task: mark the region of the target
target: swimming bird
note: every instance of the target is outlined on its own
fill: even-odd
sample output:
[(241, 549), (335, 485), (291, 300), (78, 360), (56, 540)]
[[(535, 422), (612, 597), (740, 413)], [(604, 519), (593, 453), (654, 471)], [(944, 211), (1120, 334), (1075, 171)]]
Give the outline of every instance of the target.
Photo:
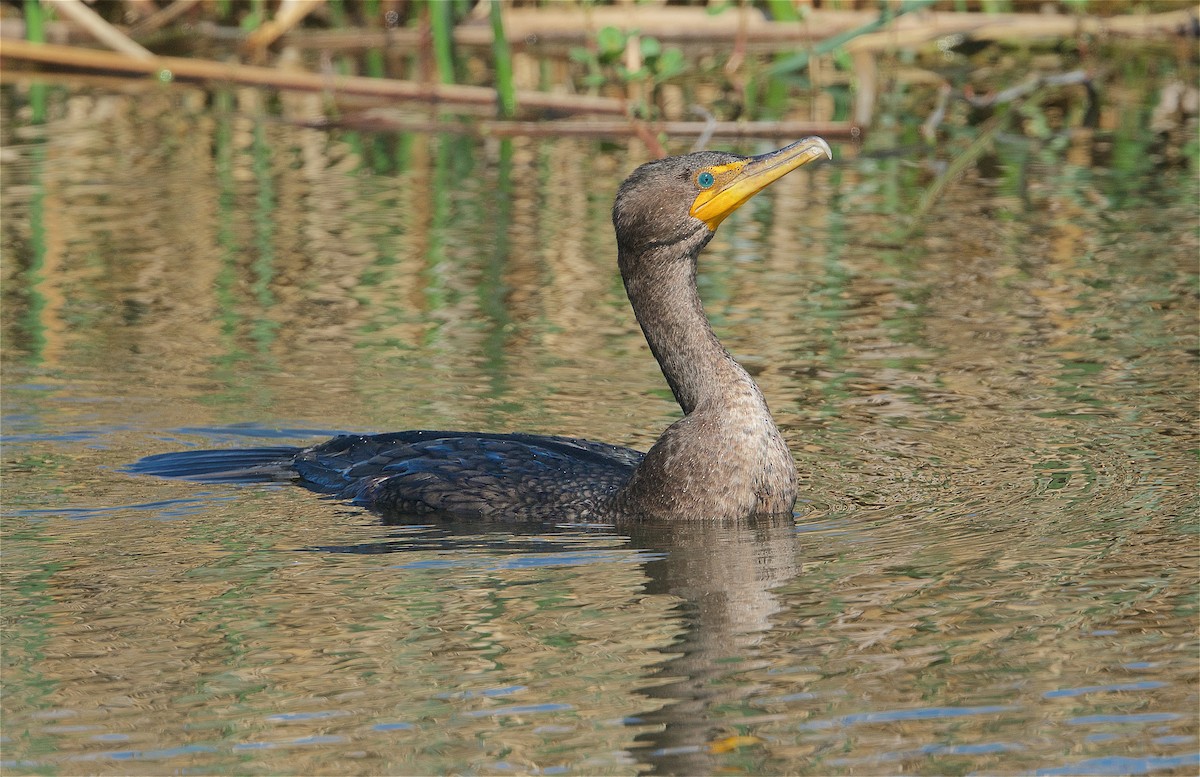
[(341, 435), (310, 448), (280, 447), (167, 453), (144, 458), (129, 469), (136, 473), (216, 482), (289, 481), (392, 515), (579, 521), (732, 519), (791, 512), (798, 492), (795, 463), (773, 419), (761, 390), (716, 338), (703, 309), (696, 287), (697, 259), (722, 221), (759, 191), (796, 168), (832, 153), (823, 139), (811, 137), (756, 157), (707, 150), (641, 164), (620, 186), (612, 211), (620, 272), (635, 316), (684, 415), (664, 431), (648, 452), (575, 438), (518, 433), (506, 434), (418, 430), (376, 435)]

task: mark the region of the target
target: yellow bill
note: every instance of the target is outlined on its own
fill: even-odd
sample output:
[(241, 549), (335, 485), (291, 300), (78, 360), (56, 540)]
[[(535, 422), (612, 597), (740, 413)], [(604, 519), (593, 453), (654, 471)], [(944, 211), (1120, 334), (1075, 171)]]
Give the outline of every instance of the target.
[(704, 222), (714, 231), (722, 221), (759, 191), (788, 173), (820, 157), (833, 158), (828, 143), (818, 137), (811, 137), (796, 142), (778, 150), (731, 163), (706, 168), (697, 173), (697, 185), (702, 188), (689, 210), (692, 216)]

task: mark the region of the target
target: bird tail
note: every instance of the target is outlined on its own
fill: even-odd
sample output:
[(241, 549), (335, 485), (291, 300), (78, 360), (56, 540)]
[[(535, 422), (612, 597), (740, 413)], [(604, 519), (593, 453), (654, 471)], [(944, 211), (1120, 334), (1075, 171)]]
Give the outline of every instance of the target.
[(291, 481), (299, 478), (293, 467), (295, 457), (303, 448), (286, 446), (252, 448), (179, 451), (148, 456), (129, 466), (125, 471), (134, 474), (216, 483), (239, 483)]

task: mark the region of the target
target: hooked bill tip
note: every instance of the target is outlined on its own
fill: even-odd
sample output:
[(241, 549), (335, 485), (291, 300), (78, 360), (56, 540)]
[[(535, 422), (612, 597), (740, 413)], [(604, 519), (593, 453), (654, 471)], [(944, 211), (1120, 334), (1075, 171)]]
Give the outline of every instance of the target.
[(823, 139), (819, 137), (814, 136), (807, 139), (806, 140), (820, 147), (823, 151), (828, 159), (832, 160), (833, 157), (831, 149), (827, 142)]

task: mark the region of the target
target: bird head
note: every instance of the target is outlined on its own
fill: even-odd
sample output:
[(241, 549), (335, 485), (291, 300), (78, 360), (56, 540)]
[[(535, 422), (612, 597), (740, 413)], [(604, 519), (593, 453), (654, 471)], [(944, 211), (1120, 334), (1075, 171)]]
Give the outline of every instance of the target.
[(655, 248), (685, 244), (687, 248), (702, 247), (724, 219), (758, 192), (787, 173), (820, 157), (832, 157), (828, 144), (819, 137), (810, 137), (768, 153), (749, 157), (725, 152), (705, 151), (653, 161), (639, 166), (621, 185), (613, 207), (613, 221), (621, 254), (640, 254)]

